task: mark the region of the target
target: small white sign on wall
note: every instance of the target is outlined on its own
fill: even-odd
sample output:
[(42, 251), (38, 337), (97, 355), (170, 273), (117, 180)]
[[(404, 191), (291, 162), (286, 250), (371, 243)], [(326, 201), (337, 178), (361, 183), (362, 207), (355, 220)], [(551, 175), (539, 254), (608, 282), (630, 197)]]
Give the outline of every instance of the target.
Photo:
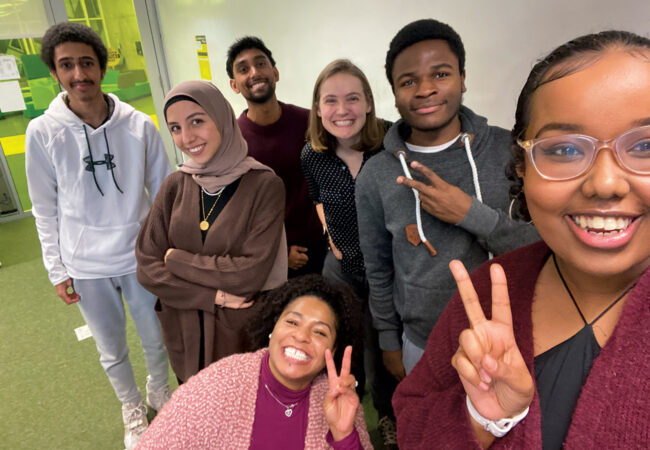
[(22, 111), (26, 109), (20, 85), (18, 81), (6, 81), (4, 82), (0, 82), (0, 112), (6, 113), (16, 111)]
[(15, 58), (13, 55), (0, 55), (0, 81), (9, 80), (15, 80), (20, 78), (20, 76)]

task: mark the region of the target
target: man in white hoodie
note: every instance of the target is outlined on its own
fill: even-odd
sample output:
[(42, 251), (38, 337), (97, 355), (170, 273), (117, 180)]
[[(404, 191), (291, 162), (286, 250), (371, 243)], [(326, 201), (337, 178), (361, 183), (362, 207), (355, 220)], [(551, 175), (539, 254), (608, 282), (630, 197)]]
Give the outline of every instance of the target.
[(136, 278), (135, 242), (141, 224), (146, 218), (154, 196), (163, 180), (170, 172), (170, 165), (156, 127), (149, 117), (101, 90), (101, 81), (106, 71), (107, 51), (98, 35), (88, 27), (72, 23), (61, 23), (50, 28), (43, 37), (41, 57), (64, 90), (52, 102), (44, 115), (31, 121), (26, 132), (26, 169), (30, 196), (46, 269), (59, 297), (67, 304), (77, 303), (96, 343), (102, 365), (121, 403), (125, 429), (124, 443), (127, 449), (133, 448), (148, 425), (145, 406), (135, 380), (126, 341), (124, 295), (141, 341), (149, 374), (146, 386), (148, 405), (159, 410), (170, 395), (168, 383), (168, 359), (154, 307), (156, 298), (139, 285)]

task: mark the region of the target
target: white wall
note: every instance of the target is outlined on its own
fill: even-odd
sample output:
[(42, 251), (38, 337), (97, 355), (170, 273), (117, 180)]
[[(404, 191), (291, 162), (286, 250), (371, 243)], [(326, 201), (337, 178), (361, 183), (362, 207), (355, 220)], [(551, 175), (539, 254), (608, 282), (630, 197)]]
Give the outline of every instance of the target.
[(309, 108), (314, 82), (321, 69), (334, 58), (347, 57), (360, 66), (370, 80), (377, 103), (378, 116), (394, 120), (398, 117), (384, 69), (385, 56), (390, 40), (401, 27), (414, 20), (431, 17), (450, 24), (462, 37), (466, 50), (467, 91), (463, 103), (489, 119), (492, 124), (510, 128), (513, 122), (516, 99), (533, 63), (558, 45), (580, 35), (609, 28), (624, 29), (648, 36), (650, 29), (650, 0), (458, 0), (454, 1), (426, 0), (326, 0), (319, 2), (312, 0), (159, 0), (158, 5), (164, 44), (172, 83), (199, 78), (194, 35), (206, 34), (213, 81), (224, 93), (238, 115), (246, 106), (244, 99), (231, 91), (225, 69), (226, 50), (235, 39), (249, 34), (261, 37), (273, 53), (280, 75), (277, 91), (278, 99)]

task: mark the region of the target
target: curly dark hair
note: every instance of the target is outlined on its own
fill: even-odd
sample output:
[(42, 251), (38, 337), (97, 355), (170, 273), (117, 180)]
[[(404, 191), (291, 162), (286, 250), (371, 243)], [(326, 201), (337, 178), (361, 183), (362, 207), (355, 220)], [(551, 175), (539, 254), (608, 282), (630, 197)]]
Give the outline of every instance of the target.
[(78, 42), (86, 44), (92, 47), (99, 61), (102, 72), (106, 70), (108, 55), (107, 50), (100, 37), (90, 27), (77, 23), (67, 22), (63, 22), (50, 27), (46, 32), (42, 39), (41, 46), (41, 59), (48, 67), (52, 72), (56, 72), (54, 57), (54, 51), (57, 46), (66, 42)]
[(290, 279), (287, 283), (275, 289), (258, 294), (253, 300), (264, 303), (261, 314), (253, 320), (249, 327), (249, 333), (254, 350), (268, 346), (268, 337), (282, 313), (291, 302), (302, 296), (314, 296), (325, 302), (333, 311), (336, 321), (336, 335), (334, 357), (335, 364), (340, 368), (345, 347), (351, 345), (356, 352), (363, 352), (363, 332), (364, 328), (363, 311), (363, 301), (347, 286), (333, 284), (320, 275), (312, 274)]
[(613, 30), (607, 30), (597, 33), (584, 35), (574, 39), (558, 47), (534, 65), (523, 87), (518, 99), (514, 126), (511, 132), (511, 160), (506, 170), (506, 174), (511, 183), (510, 190), (510, 197), (517, 200), (512, 210), (514, 218), (520, 218), (524, 220), (530, 220), (530, 216), (523, 193), (523, 181), (517, 174), (517, 168), (523, 168), (525, 163), (525, 152), (515, 141), (523, 136), (530, 122), (532, 96), (539, 87), (545, 84), (572, 74), (596, 62), (602, 55), (606, 51), (613, 48), (623, 48), (632, 53), (650, 49), (650, 39), (638, 35), (627, 31)]
[(233, 65), (236, 58), (239, 54), (245, 50), (252, 49), (257, 49), (263, 52), (267, 56), (273, 67), (275, 67), (276, 63), (272, 56), (272, 52), (269, 50), (261, 39), (253, 36), (246, 36), (235, 41), (228, 50), (227, 54), (226, 69), (230, 79), (234, 79)]
[(428, 40), (442, 40), (446, 41), (452, 51), (458, 59), (459, 64), (459, 68), (461, 75), (465, 73), (465, 51), (464, 46), (460, 37), (454, 29), (448, 25), (434, 19), (422, 19), (410, 23), (405, 26), (395, 35), (390, 43), (388, 53), (387, 51), (385, 65), (386, 75), (393, 90), (394, 90), (393, 69), (395, 59), (403, 50), (421, 41)]

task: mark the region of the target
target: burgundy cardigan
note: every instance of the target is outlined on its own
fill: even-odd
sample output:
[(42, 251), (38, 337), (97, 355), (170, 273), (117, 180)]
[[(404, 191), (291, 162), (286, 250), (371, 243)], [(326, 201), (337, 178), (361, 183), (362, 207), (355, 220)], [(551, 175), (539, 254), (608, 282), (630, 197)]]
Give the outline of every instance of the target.
[[(614, 332), (596, 359), (578, 400), (563, 448), (572, 449), (622, 448), (631, 449), (650, 448), (650, 335), (650, 268), (641, 277), (629, 295)], [(397, 388), (393, 401), (397, 419), (398, 443), (402, 449), (428, 448), (447, 449), (455, 448), (462, 449), (481, 448), (471, 427), (465, 404), (465, 393), (456, 371), (449, 363), (458, 346), (458, 337), (461, 331), (469, 326), (462, 302), (456, 292), (429, 337), (425, 353), (413, 370)], [(550, 251), (542, 241), (497, 257), (493, 261), (503, 265), (508, 281), (515, 338), (530, 372), (534, 374), (534, 359), (531, 310), (535, 283)], [(541, 421), (539, 398), (536, 392), (528, 415), (504, 437), (495, 440), (491, 447), (495, 449), (534, 449), (542, 447)], [(489, 272), (490, 262), (486, 262), (473, 273), (471, 277), (486, 315), (490, 318), (491, 288)]]

